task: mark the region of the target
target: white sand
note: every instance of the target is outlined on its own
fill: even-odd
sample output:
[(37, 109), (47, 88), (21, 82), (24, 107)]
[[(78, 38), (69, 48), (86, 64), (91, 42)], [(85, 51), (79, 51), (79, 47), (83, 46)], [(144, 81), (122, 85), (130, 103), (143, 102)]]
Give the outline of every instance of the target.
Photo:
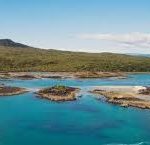
[(150, 95), (145, 95), (139, 94), (139, 90), (144, 89), (146, 89), (146, 87), (140, 86), (97, 86), (93, 88), (96, 89), (109, 91), (113, 91), (127, 93), (134, 94), (132, 95), (136, 97), (134, 98), (138, 98), (144, 100), (150, 101)]
[(94, 89), (98, 89), (110, 91), (114, 91), (125, 92), (138, 93), (138, 91), (142, 89), (147, 89), (145, 87), (141, 86), (97, 86), (95, 87), (94, 88)]

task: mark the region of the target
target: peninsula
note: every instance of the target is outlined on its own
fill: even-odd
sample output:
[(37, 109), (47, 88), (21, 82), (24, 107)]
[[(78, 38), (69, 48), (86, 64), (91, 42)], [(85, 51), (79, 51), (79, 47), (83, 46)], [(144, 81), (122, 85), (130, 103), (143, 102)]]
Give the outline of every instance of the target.
[(150, 109), (150, 87), (136, 86), (100, 86), (90, 92), (98, 95), (97, 97), (98, 99), (102, 99), (104, 97), (107, 102), (120, 105), (120, 106), (127, 107), (131, 106), (132, 107), (136, 107), (144, 109)]

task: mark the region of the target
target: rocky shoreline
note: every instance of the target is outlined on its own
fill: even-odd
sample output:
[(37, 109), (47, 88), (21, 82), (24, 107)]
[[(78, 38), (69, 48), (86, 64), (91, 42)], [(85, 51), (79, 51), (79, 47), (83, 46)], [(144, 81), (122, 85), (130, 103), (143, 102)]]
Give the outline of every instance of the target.
[(24, 88), (15, 87), (5, 86), (0, 86), (0, 96), (10, 96), (22, 94), (28, 92), (28, 90)]
[[(103, 97), (106, 101), (106, 102), (119, 105), (123, 107), (135, 107), (143, 109), (150, 109), (150, 87), (136, 86), (96, 86), (98, 87), (93, 87), (95, 88), (91, 90), (90, 93), (96, 94), (98, 100), (99, 99), (103, 99)], [(67, 86), (61, 86), (57, 85), (59, 86), (53, 86), (48, 88), (44, 88), (37, 91), (38, 90), (34, 91), (37, 96), (37, 97), (53, 101), (57, 102), (72, 101), (77, 100), (79, 97), (79, 93), (80, 89), (78, 88), (71, 87)], [(28, 92), (29, 90), (24, 88), (14, 87), (2, 85), (0, 85), (0, 96), (10, 96), (22, 94)]]
[(2, 73), (1, 71), (0, 75), (0, 79), (16, 79), (27, 80), (34, 79), (51, 78), (58, 79), (69, 78), (78, 79), (95, 78), (116, 78), (123, 79), (127, 77), (126, 73), (118, 72), (91, 72), (88, 71), (84, 72), (8, 72)]
[(134, 86), (136, 87), (130, 86), (117, 86), (119, 87), (113, 86), (102, 86), (104, 87), (100, 86), (102, 87), (97, 87), (97, 88), (91, 91), (90, 92), (98, 95), (98, 99), (101, 99), (103, 95), (104, 98), (105, 96), (106, 101), (110, 103), (117, 104), (123, 107), (135, 107), (143, 109), (150, 109), (150, 87)]
[(35, 93), (39, 96), (38, 97), (46, 99), (57, 102), (70, 101), (78, 100), (76, 99), (78, 98), (77, 93), (80, 91), (78, 90), (80, 89), (71, 87), (63, 86), (53, 86), (55, 87), (46, 88), (42, 89)]

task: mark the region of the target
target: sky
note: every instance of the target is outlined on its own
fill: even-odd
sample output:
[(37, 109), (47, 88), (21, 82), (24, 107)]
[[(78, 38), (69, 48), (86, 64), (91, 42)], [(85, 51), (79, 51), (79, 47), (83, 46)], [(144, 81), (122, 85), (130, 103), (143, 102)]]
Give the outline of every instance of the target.
[(47, 49), (56, 49), (74, 51), (97, 52), (106, 52), (129, 53), (141, 53), (150, 54), (150, 0), (0, 0), (0, 39), (8, 38), (18, 42), (27, 44), (31, 46)]

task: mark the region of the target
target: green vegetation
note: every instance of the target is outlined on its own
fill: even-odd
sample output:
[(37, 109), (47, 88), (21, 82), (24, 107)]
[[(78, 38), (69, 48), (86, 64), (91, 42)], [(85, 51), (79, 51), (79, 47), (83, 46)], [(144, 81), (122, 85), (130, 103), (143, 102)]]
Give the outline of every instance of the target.
[(70, 93), (75, 91), (77, 89), (75, 88), (64, 86), (55, 86), (53, 87), (44, 89), (39, 91), (40, 94), (49, 94), (59, 96), (66, 96), (70, 94)]
[(98, 53), (100, 54), (92, 53), (85, 53), (73, 52), (50, 50), (39, 49), (30, 47), (21, 47), (21, 45), (13, 46), (6, 45), (0, 45), (0, 71), (2, 72), (13, 71), (27, 71), (25, 72), (32, 71), (72, 71), (115, 71), (136, 72), (149, 72), (150, 70), (150, 58), (146, 57), (134, 56), (120, 54), (106, 53)]

